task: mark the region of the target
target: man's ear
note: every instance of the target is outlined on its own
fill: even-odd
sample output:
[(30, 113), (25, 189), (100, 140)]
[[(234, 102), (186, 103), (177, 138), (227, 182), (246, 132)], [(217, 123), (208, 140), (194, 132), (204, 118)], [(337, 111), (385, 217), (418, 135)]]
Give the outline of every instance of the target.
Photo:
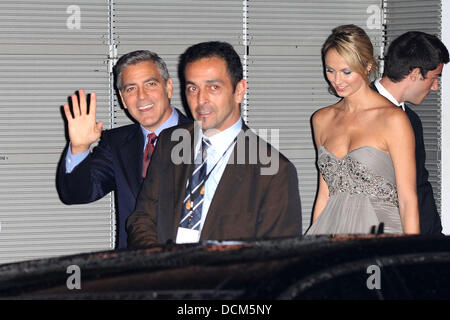
[(418, 80), (422, 78), (421, 73), (419, 68), (415, 68), (412, 70), (411, 71), (408, 76), (412, 81), (414, 81)]
[(173, 83), (171, 78), (168, 78), (168, 79), (166, 83), (166, 91), (169, 99), (171, 99), (173, 94)]
[(236, 85), (234, 96), (235, 96), (235, 102), (239, 104), (242, 103), (245, 94), (247, 89), (247, 83), (245, 79), (241, 79)]

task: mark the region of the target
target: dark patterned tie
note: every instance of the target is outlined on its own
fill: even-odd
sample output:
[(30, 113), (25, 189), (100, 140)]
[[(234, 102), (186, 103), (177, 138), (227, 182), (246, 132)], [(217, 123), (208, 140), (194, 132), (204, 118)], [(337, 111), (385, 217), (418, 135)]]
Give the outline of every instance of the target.
[(142, 177), (145, 179), (148, 168), (150, 162), (151, 156), (154, 150), (154, 143), (157, 138), (156, 134), (152, 132), (148, 134), (148, 141), (145, 150), (143, 159), (142, 172)]
[(185, 198), (183, 202), (183, 209), (180, 223), (180, 227), (196, 230), (199, 230), (202, 212), (202, 206), (205, 188), (206, 166), (207, 168), (207, 150), (210, 146), (209, 140), (203, 137), (202, 142), (202, 151), (196, 158), (193, 172), (189, 180), (189, 183), (186, 189)]

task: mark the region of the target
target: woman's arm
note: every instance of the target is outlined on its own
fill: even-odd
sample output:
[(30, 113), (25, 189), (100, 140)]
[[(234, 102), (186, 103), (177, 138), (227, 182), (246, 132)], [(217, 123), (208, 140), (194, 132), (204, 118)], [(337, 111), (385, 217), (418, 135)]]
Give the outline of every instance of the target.
[(409, 120), (406, 114), (399, 108), (389, 110), (393, 113), (385, 118), (387, 122), (387, 127), (385, 131), (385, 138), (393, 163), (395, 172), (398, 196), (400, 215), (404, 234), (420, 234), (420, 229), (419, 216), (417, 195), (416, 180), (415, 145), (414, 134)]
[(321, 174), (319, 174), (319, 186), (317, 196), (314, 204), (313, 213), (313, 223), (315, 222), (326, 206), (327, 203), (329, 199), (329, 192), (328, 187)]
[[(313, 223), (315, 222), (324, 209), (329, 199), (329, 192), (328, 187), (321, 173), (319, 171), (319, 182), (317, 194), (313, 209)], [(313, 115), (312, 120), (313, 134), (315, 145), (317, 149), (321, 147), (323, 143), (322, 135), (323, 136), (322, 130), (324, 121), (323, 117), (324, 109), (319, 110)]]

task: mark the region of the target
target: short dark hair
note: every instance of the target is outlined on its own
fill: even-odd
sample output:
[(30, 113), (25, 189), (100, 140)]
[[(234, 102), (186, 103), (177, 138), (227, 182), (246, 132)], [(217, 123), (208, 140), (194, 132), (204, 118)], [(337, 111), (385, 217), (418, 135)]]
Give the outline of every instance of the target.
[(122, 56), (117, 62), (114, 67), (115, 80), (116, 88), (121, 91), (122, 87), (122, 74), (124, 69), (130, 65), (134, 65), (138, 63), (148, 61), (153, 62), (156, 66), (160, 74), (164, 81), (165, 86), (169, 78), (169, 73), (166, 65), (163, 59), (155, 53), (148, 50), (136, 50), (128, 53)]
[(194, 62), (203, 58), (208, 58), (217, 57), (225, 60), (228, 72), (230, 76), (234, 91), (238, 82), (243, 79), (243, 67), (239, 56), (231, 44), (225, 42), (211, 41), (209, 42), (204, 42), (196, 44), (188, 48), (180, 57), (180, 65), (183, 78), (185, 78), (185, 71), (187, 64)]
[(418, 31), (411, 31), (403, 34), (394, 40), (390, 45), (387, 53), (385, 57), (385, 64), (383, 76), (387, 77), (394, 82), (398, 82), (405, 78), (414, 68), (419, 68), (422, 76), (425, 78), (428, 71), (436, 69), (441, 63), (445, 64), (449, 62), (449, 53), (445, 45), (441, 42), (439, 38), (433, 35)]

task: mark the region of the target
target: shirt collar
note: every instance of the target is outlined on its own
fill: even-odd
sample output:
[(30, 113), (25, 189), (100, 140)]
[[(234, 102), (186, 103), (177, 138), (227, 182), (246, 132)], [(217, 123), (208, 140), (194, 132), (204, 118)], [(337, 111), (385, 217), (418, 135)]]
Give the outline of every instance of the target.
[(380, 82), (381, 79), (377, 79), (374, 83), (376, 88), (377, 88), (378, 92), (391, 102), (397, 106), (400, 106), (405, 112), (405, 103), (403, 102), (398, 102), (392, 95)]
[[(171, 114), (167, 120), (162, 124), (154, 131), (153, 131), (158, 137), (162, 130), (166, 129), (170, 127), (178, 125), (179, 116), (174, 107), (171, 106)], [(141, 125), (140, 125), (143, 136), (144, 134), (145, 141), (144, 145), (146, 145), (147, 141), (148, 137), (147, 139), (148, 134), (152, 132)]]
[(239, 117), (238, 121), (236, 122), (230, 127), (212, 136), (208, 137), (204, 136), (203, 132), (200, 130), (199, 140), (196, 144), (196, 150), (200, 150), (201, 140), (204, 137), (210, 141), (213, 148), (218, 154), (222, 154), (226, 150), (242, 129), (242, 119)]

